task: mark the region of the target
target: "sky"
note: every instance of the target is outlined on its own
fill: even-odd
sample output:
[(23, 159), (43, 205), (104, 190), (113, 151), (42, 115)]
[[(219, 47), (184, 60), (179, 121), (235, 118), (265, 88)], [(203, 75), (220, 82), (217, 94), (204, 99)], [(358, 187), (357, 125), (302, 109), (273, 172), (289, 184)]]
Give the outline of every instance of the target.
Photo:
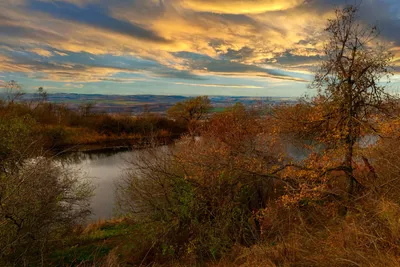
[(400, 88), (400, 36), (400, 0), (304, 0), (100, 0), (0, 0), (0, 87), (10, 80), (16, 80), (27, 93), (41, 86), (49, 93), (63, 92), (68, 93), (193, 95), (228, 95), (296, 97), (314, 93), (308, 86), (323, 57), (323, 45), (327, 37), (323, 31), (328, 19), (332, 17), (334, 10), (348, 3), (360, 3), (360, 21), (366, 25), (376, 24), (381, 30), (380, 40), (393, 52), (395, 71), (389, 90)]

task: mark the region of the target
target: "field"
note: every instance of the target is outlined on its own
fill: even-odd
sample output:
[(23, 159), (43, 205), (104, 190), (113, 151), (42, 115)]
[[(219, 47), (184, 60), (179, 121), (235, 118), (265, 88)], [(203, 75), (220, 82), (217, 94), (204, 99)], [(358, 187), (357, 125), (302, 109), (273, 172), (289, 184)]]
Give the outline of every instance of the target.
[[(94, 105), (93, 112), (124, 113), (137, 114), (146, 111), (160, 113), (164, 113), (175, 104), (191, 97), (186, 96), (147, 95), (112, 95), (90, 94), (76, 94), (57, 93), (48, 95), (48, 101), (54, 103), (60, 103), (64, 104), (72, 109), (79, 109), (79, 105), (90, 103)], [(251, 97), (241, 96), (237, 97), (229, 96), (210, 96), (211, 103), (214, 107), (213, 112), (220, 112), (224, 110), (224, 108), (239, 102), (247, 106), (256, 106), (262, 104), (270, 104), (272, 105), (285, 102), (286, 103), (293, 103), (297, 100), (295, 98), (265, 97)], [(26, 94), (23, 99), (28, 100), (34, 99), (34, 94)]]

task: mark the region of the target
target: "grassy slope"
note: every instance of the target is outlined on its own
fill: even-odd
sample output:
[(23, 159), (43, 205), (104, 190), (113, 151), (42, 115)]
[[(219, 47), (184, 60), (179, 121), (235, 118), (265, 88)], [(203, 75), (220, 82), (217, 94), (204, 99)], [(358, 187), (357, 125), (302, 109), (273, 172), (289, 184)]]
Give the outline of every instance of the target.
[(123, 219), (118, 220), (104, 221), (89, 225), (86, 229), (80, 230), (71, 238), (66, 240), (64, 243), (59, 245), (55, 251), (51, 253), (49, 261), (51, 266), (55, 265), (60, 266), (107, 266), (130, 265), (138, 260), (133, 257), (135, 250), (139, 250), (144, 238), (143, 234), (145, 226)]

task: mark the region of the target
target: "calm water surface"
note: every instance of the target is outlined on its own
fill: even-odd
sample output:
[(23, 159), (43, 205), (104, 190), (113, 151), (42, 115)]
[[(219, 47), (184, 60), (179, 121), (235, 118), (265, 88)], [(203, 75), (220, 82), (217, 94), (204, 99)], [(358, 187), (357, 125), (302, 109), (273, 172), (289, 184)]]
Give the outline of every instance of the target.
[(95, 187), (94, 195), (92, 198), (92, 209), (93, 213), (89, 219), (91, 221), (95, 221), (101, 219), (111, 219), (115, 213), (115, 184), (123, 173), (124, 168), (128, 168), (126, 161), (132, 159), (137, 153), (141, 153), (141, 149), (136, 151), (129, 151), (106, 153), (86, 153), (80, 152), (67, 155), (64, 161), (65, 166), (83, 173), (84, 176), (89, 178), (92, 183)]
[[(92, 207), (93, 213), (89, 219), (91, 221), (95, 221), (99, 219), (107, 219), (111, 218), (116, 214), (115, 207), (115, 184), (121, 177), (124, 171), (128, 166), (127, 160), (132, 161), (146, 150), (133, 150), (135, 151), (110, 152), (106, 153), (102, 152), (96, 152), (86, 153), (82, 152), (67, 154), (63, 159), (64, 165), (69, 168), (82, 172), (84, 176), (89, 177), (95, 187), (94, 195), (92, 199)], [(286, 149), (287, 153), (296, 160), (300, 161), (306, 158), (309, 153), (300, 146), (296, 146), (291, 144), (287, 144)], [(370, 136), (362, 141), (366, 144), (360, 144), (366, 146), (376, 143), (376, 137)], [(160, 147), (160, 151), (164, 150)]]

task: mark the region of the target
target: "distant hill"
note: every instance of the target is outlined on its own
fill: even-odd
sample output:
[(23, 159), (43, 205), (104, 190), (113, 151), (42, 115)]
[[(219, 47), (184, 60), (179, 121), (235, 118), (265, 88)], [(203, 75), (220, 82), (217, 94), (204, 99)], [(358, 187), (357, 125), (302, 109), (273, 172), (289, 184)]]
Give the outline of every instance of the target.
[[(93, 112), (120, 113), (130, 113), (135, 114), (140, 113), (146, 110), (152, 112), (163, 113), (173, 105), (190, 97), (185, 96), (151, 95), (114, 95), (92, 94), (58, 93), (48, 95), (48, 101), (55, 103), (63, 103), (72, 109), (78, 109), (81, 104), (90, 103), (94, 104)], [(278, 103), (287, 102), (295, 102), (296, 98), (278, 97), (258, 97), (236, 96), (209, 96), (211, 102), (215, 109), (216, 110), (221, 110), (226, 107), (234, 104), (240, 102), (247, 106), (256, 106), (261, 104), (269, 104), (273, 105)], [(29, 101), (35, 98), (35, 94), (25, 94), (24, 100)]]

